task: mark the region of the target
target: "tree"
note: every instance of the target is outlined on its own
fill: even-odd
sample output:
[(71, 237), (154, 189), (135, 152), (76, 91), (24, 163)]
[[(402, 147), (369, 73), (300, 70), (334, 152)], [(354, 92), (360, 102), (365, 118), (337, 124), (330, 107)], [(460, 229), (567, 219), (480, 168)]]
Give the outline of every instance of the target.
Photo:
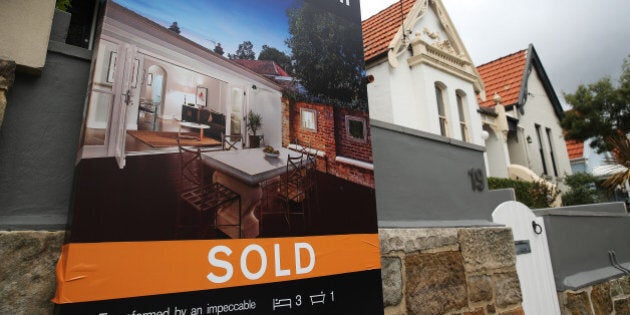
[(289, 20), (289, 37), (285, 42), (291, 50), (294, 63), (294, 75), (312, 96), (330, 98), (345, 102), (352, 102), (361, 101), (361, 109), (367, 110), (367, 94), (364, 79), (364, 66), (362, 48), (361, 25), (345, 19), (318, 7), (310, 2), (303, 2), (301, 7), (288, 9), (287, 13)]
[(591, 147), (596, 148), (598, 153), (609, 151), (613, 152), (612, 156), (616, 165), (611, 165), (610, 176), (604, 181), (603, 185), (613, 191), (619, 186), (623, 187), (630, 178), (630, 141), (628, 137), (630, 130), (630, 63), (626, 58), (622, 66), (622, 72), (616, 87), (609, 78), (604, 78), (587, 86), (580, 85), (574, 94), (565, 95), (565, 99), (573, 106), (573, 110), (567, 112), (561, 123), (566, 132), (565, 138), (583, 141), (593, 137)]
[(580, 85), (574, 94), (565, 94), (566, 101), (573, 106), (573, 110), (567, 111), (561, 122), (562, 127), (566, 132), (564, 139), (584, 141), (593, 137), (591, 147), (596, 148), (599, 153), (613, 150), (612, 143), (626, 137), (630, 131), (630, 64), (626, 58), (622, 66), (622, 72), (617, 86), (615, 87), (609, 78), (604, 78), (587, 86)]
[(563, 181), (570, 189), (570, 190), (562, 194), (562, 200), (564, 206), (587, 204), (597, 203), (606, 201), (606, 199), (602, 192), (597, 189), (597, 178), (590, 174), (579, 172), (575, 174), (566, 176)]
[(260, 54), (259, 52), (258, 60), (268, 60), (273, 61), (277, 64), (284, 70), (291, 75), (293, 71), (293, 66), (290, 57), (283, 52), (273, 47), (267, 45), (263, 45)]
[(223, 56), (224, 55), (224, 51), (221, 45), (221, 43), (217, 43), (217, 44), (214, 49), (214, 52), (218, 54)]
[(168, 29), (178, 34), (182, 33), (181, 32), (177, 22), (173, 22), (169, 28)]
[(234, 55), (230, 54), (228, 54), (228, 58), (231, 59), (240, 59), (255, 60), (255, 53), (253, 50), (253, 44), (249, 41), (245, 41), (241, 44), (239, 44), (238, 48), (235, 53)]

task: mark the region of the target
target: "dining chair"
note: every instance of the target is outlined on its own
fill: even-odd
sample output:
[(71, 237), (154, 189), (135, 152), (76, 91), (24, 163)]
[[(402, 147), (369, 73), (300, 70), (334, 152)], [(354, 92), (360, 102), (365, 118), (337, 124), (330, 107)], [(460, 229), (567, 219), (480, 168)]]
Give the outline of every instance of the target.
[(305, 178), (305, 188), (304, 186), (306, 201), (306, 207), (310, 215), (314, 215), (315, 213), (319, 211), (319, 202), (317, 196), (317, 169), (318, 153), (319, 151), (313, 148), (309, 148), (306, 154), (306, 156), (303, 174)]
[(306, 158), (302, 172), (305, 179), (305, 190), (306, 194), (316, 195), (316, 186), (317, 182), (316, 180), (317, 164), (318, 154), (319, 150), (312, 148), (310, 140), (308, 141), (301, 141), (297, 138), (295, 138), (294, 143), (299, 153), (300, 152), (307, 157)]
[(302, 220), (303, 228), (306, 229), (307, 217), (305, 202), (307, 197), (306, 192), (307, 179), (304, 170), (305, 162), (303, 154), (291, 156), (291, 153), (287, 157), (286, 169), (285, 173), (281, 175), (278, 184), (277, 196), (280, 202), (280, 207), (263, 214), (263, 215), (282, 215), (287, 224), (290, 231), (292, 229), (292, 216), (301, 216)]
[(221, 133), (221, 138), (222, 146), (223, 150), (228, 151), (234, 149), (234, 150), (238, 150), (237, 146), (238, 142), (241, 142), (243, 136), (239, 135), (226, 135), (223, 133)]
[[(220, 183), (212, 182), (211, 172), (206, 172), (204, 165), (201, 158), (201, 154), (209, 150), (202, 150), (202, 147), (183, 146), (179, 137), (178, 140), (180, 171), (180, 179), (179, 200), (176, 218), (175, 235), (176, 240), (182, 230), (186, 230), (191, 228), (196, 229), (200, 237), (205, 237), (211, 229), (217, 229), (221, 227), (233, 227), (238, 228), (240, 239), (242, 235), (241, 208), (241, 196)], [(234, 204), (238, 204), (238, 222), (233, 224), (218, 224), (217, 219), (217, 215), (219, 211)], [(184, 224), (183, 219), (185, 209), (192, 209), (194, 213), (206, 220), (208, 222), (203, 222), (203, 220), (196, 220), (192, 223), (188, 219), (188, 224)]]

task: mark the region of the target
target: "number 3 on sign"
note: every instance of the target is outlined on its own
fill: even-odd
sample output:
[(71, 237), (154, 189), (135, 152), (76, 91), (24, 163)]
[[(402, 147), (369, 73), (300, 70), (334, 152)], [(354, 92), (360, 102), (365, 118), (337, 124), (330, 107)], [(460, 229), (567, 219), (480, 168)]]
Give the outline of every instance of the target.
[(473, 169), (475, 168), (468, 170), (468, 175), (470, 176), (472, 188), (473, 191), (483, 191), (485, 187), (483, 170), (479, 169)]
[(295, 305), (297, 306), (301, 306), (302, 302), (302, 300), (301, 295), (296, 295), (296, 300)]

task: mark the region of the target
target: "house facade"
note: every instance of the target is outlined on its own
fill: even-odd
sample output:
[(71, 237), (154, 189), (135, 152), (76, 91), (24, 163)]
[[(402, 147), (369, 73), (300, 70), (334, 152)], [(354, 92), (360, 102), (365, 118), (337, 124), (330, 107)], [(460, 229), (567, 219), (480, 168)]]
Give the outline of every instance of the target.
[(440, 0), (404, 0), (394, 4), (363, 22), (364, 48), (367, 73), (369, 77), (368, 96), (373, 139), (377, 207), (381, 224), (388, 225), (385, 221), (398, 222), (412, 221), (431, 226), (443, 221), (466, 225), (476, 221), (491, 221), (491, 211), (500, 203), (514, 198), (512, 192), (488, 191), (484, 138), (478, 99), (485, 99), (484, 84)]
[(567, 140), (566, 144), (571, 166), (572, 172), (574, 173), (582, 172), (592, 174), (597, 167), (608, 164), (605, 162), (613, 159), (608, 152), (604, 153), (597, 153), (596, 149), (590, 147), (591, 140), (589, 139), (583, 142), (575, 140)]
[(368, 94), (371, 119), (377, 120), (418, 130), (473, 144), (483, 145), (480, 115), (477, 112), (477, 95), (484, 99), (484, 85), (440, 0), (424, 1), (404, 0), (391, 6), (363, 23), (365, 54), (367, 74), (373, 76), (374, 80), (368, 87)]
[(560, 122), (563, 116), (563, 110), (533, 44), (526, 49), (506, 56), (477, 67), (485, 84), (488, 100), (480, 100), (480, 111), (483, 117), (483, 128), (489, 135), (485, 142), (487, 151), (489, 176), (505, 178), (517, 178), (525, 180), (538, 180), (543, 177), (554, 183), (561, 183), (562, 178), (572, 172)]

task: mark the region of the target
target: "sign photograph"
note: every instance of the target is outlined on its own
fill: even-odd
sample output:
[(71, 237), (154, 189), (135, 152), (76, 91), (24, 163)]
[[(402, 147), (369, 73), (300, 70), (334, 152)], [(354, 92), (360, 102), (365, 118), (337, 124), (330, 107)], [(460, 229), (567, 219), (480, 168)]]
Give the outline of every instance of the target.
[(174, 5), (173, 1), (106, 0), (99, 9), (97, 30), (75, 174), (75, 183), (67, 236), (57, 267), (56, 314), (383, 314), (379, 244), (359, 2), (331, 0), (188, 1)]

